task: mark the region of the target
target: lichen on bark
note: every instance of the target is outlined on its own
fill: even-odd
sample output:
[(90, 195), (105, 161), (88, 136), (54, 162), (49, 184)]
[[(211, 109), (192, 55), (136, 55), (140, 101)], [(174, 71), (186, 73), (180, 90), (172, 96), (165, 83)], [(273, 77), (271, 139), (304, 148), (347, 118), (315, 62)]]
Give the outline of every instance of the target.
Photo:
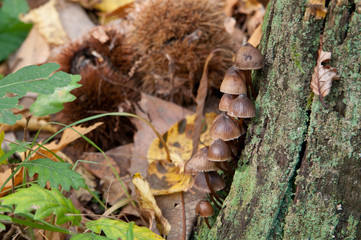
[[(208, 231), (204, 229), (198, 233), (197, 239), (330, 239), (334, 237), (338, 239), (361, 239), (361, 228), (359, 224), (361, 212), (361, 186), (359, 182), (361, 178), (361, 132), (361, 65), (359, 61), (361, 50), (361, 39), (359, 28), (361, 24), (360, 10), (361, 3), (347, 0), (330, 1), (327, 18), (318, 20), (312, 18), (306, 21), (304, 15), (307, 1), (270, 0), (266, 14), (261, 45), (266, 61), (266, 66), (262, 71), (255, 74), (259, 92), (256, 101), (257, 115), (248, 128), (246, 147), (240, 159), (241, 163), (235, 174), (230, 193), (212, 229)], [(332, 51), (332, 59), (330, 65), (338, 69), (341, 79), (335, 82), (330, 94), (325, 98), (330, 109), (323, 109), (318, 97), (314, 96), (310, 110), (306, 109), (310, 94), (310, 80), (317, 58), (317, 51), (322, 33), (324, 37), (324, 51)]]

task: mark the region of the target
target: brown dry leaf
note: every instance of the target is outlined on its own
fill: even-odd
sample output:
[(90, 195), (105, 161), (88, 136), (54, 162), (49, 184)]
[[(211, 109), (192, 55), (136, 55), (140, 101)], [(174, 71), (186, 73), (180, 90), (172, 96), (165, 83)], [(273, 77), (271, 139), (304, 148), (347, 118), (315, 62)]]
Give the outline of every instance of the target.
[(239, 8), (238, 10), (240, 13), (248, 15), (253, 13), (253, 12), (258, 10), (261, 6), (262, 8), (262, 4), (260, 3), (256, 0), (241, 0), (239, 3)]
[[(49, 125), (46, 117), (44, 117), (32, 116), (28, 126), (28, 130), (31, 131), (37, 131), (41, 128), (43, 131), (47, 131), (48, 132), (53, 133), (57, 132), (57, 128), (54, 126), (50, 124)], [(22, 117), (19, 121), (18, 119), (14, 125), (11, 125), (3, 124), (3, 129), (5, 132), (10, 131), (14, 131), (18, 129), (24, 129), (26, 124), (26, 120), (25, 117)]]
[(123, 6), (128, 4), (134, 2), (134, 0), (102, 0), (100, 3), (95, 5), (94, 8), (95, 8), (103, 12), (110, 13), (108, 12), (112, 12)]
[[(149, 120), (160, 133), (165, 133), (171, 126), (192, 113), (194, 113), (173, 103), (142, 93), (141, 101), (137, 104), (140, 106), (136, 110), (137, 115)], [(131, 167), (128, 172), (132, 175), (139, 171), (143, 175), (145, 175), (148, 167), (147, 155), (148, 149), (153, 140), (157, 137), (151, 128), (145, 123), (137, 119), (132, 119), (132, 122), (136, 125), (137, 131), (134, 136), (134, 147), (132, 151)], [(167, 158), (158, 158), (158, 160), (165, 159)]]
[(171, 227), (171, 226), (167, 220), (163, 215), (160, 209), (157, 204), (155, 199), (151, 191), (151, 189), (149, 183), (138, 173), (139, 174), (135, 174), (132, 181), (135, 186), (137, 191), (140, 208), (141, 210), (145, 210), (150, 212), (154, 212), (158, 230), (160, 231), (161, 235), (165, 235), (165, 236), (169, 234)]
[(224, 10), (224, 14), (225, 12), (226, 16), (231, 17), (233, 14), (233, 9), (238, 2), (238, 0), (226, 0), (225, 3)]
[(255, 47), (259, 47), (258, 46), (260, 43), (262, 35), (262, 25), (260, 24), (253, 32), (248, 41), (248, 43), (249, 43)]
[(199, 200), (204, 199), (206, 194), (198, 191), (194, 193), (189, 192), (177, 193), (167, 195), (157, 196), (155, 197), (157, 201), (158, 205), (164, 214), (164, 217), (167, 218), (172, 227), (170, 231), (167, 239), (182, 239), (183, 222), (181, 220), (183, 209), (181, 201), (181, 194), (183, 194), (184, 200), (184, 206), (186, 214), (186, 238), (188, 240), (194, 226), (194, 222), (196, 221), (197, 217), (195, 213), (195, 209), (196, 205)]
[(61, 24), (60, 19), (58, 13), (56, 9), (56, 0), (50, 0), (45, 4), (36, 9), (32, 9), (29, 13), (24, 16), (21, 16), (21, 20), (25, 22), (32, 22), (35, 26), (39, 32), (45, 39), (49, 43), (53, 44), (58, 45), (64, 44), (68, 38), (66, 33)]
[[(0, 168), (0, 186), (3, 184), (12, 173), (12, 172), (11, 168), (7, 165), (1, 165)], [(15, 186), (21, 183), (23, 178), (23, 168), (22, 168), (15, 174), (14, 181), (14, 186)], [(10, 179), (4, 187), (2, 191), (0, 193), (0, 197), (1, 197), (11, 192), (12, 191), (7, 191), (10, 190), (12, 187), (12, 182)]]
[(306, 5), (305, 18), (305, 20), (309, 20), (311, 16), (313, 16), (317, 19), (323, 19), (325, 18), (327, 13), (327, 9), (325, 6), (326, 0), (309, 0)]
[(9, 66), (13, 73), (21, 68), (29, 65), (33, 65), (42, 64), (47, 61), (50, 55), (50, 48), (48, 44), (36, 28), (32, 28), (30, 32), (21, 46), (14, 56), (9, 59)]
[(331, 58), (331, 52), (324, 52), (322, 49), (322, 43), (318, 52), (318, 57), (316, 66), (312, 75), (311, 88), (312, 90), (315, 94), (320, 96), (320, 100), (322, 104), (326, 109), (327, 107), (324, 102), (323, 97), (324, 97), (329, 94), (332, 84), (332, 80), (335, 80), (337, 77), (337, 70), (328, 65), (322, 65), (322, 62), (323, 63), (330, 60)]
[[(102, 124), (104, 123), (100, 122), (99, 122), (89, 127), (85, 127), (77, 126), (70, 128), (65, 129), (62, 136), (60, 141), (58, 143), (54, 141), (48, 144), (45, 144), (44, 147), (50, 150), (55, 153), (59, 151), (66, 146), (81, 137), (77, 132), (82, 133), (80, 134), (84, 135), (95, 129)], [(48, 151), (44, 149), (41, 148), (37, 151), (42, 154), (34, 153), (30, 160), (33, 160), (44, 157), (44, 155), (56, 161), (58, 160), (53, 156), (53, 154)]]

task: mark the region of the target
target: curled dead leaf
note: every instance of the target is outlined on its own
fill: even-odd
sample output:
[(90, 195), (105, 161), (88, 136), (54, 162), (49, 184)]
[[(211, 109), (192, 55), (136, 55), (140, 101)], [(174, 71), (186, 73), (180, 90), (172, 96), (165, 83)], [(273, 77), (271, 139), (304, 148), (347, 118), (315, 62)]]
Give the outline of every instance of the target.
[(149, 183), (138, 173), (136, 174), (135, 174), (132, 181), (136, 188), (136, 190), (138, 197), (140, 208), (141, 210), (145, 210), (151, 212), (149, 213), (154, 213), (157, 224), (158, 229), (162, 235), (168, 235), (171, 228), (171, 226), (168, 221), (163, 215), (160, 209), (157, 204), (155, 199), (151, 191), (151, 189)]
[(322, 104), (325, 108), (327, 108), (326, 104), (324, 102), (323, 97), (324, 97), (329, 94), (332, 84), (332, 80), (334, 80), (338, 78), (337, 73), (337, 69), (332, 67), (328, 65), (322, 65), (322, 63), (324, 63), (330, 60), (331, 58), (331, 52), (326, 52), (322, 50), (322, 43), (321, 45), (318, 53), (318, 57), (316, 66), (312, 75), (311, 88), (312, 90), (315, 94), (320, 96), (320, 100)]

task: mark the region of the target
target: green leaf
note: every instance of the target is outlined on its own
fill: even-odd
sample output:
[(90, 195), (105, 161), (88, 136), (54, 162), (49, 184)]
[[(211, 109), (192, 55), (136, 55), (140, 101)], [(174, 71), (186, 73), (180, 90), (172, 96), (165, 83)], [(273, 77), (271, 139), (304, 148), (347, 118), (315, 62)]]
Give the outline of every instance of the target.
[(74, 101), (77, 98), (69, 92), (74, 89), (82, 86), (81, 84), (77, 84), (78, 81), (80, 81), (81, 77), (80, 75), (71, 75), (71, 81), (69, 85), (62, 87), (55, 88), (55, 90), (52, 94), (44, 95), (40, 94), (37, 99), (30, 107), (30, 111), (33, 115), (40, 116), (45, 116), (51, 114), (56, 113), (60, 111), (64, 108), (62, 103)]
[(39, 219), (40, 220), (44, 219), (54, 213), (57, 216), (56, 223), (58, 225), (64, 224), (66, 222), (71, 221), (73, 225), (79, 225), (81, 220), (81, 216), (67, 215), (68, 214), (78, 214), (81, 212), (76, 209), (70, 199), (65, 198), (57, 189), (47, 190), (37, 185), (33, 185), (29, 188), (25, 188), (20, 189), (16, 192), (7, 196), (0, 198), (3, 202), (2, 205), (16, 205), (14, 213), (17, 214), (26, 214), (32, 211), (36, 210), (34, 217), (35, 220)]
[(134, 222), (130, 222), (129, 225), (128, 229), (127, 230), (126, 236), (126, 240), (134, 240), (134, 231), (133, 233), (134, 226)]
[(77, 234), (72, 236), (70, 240), (108, 240), (110, 239), (103, 236), (100, 236), (93, 233), (83, 233), (81, 234)]
[(0, 10), (0, 62), (6, 59), (8, 56), (10, 54), (17, 50), (26, 37), (32, 26), (31, 24), (26, 24), (20, 21), (18, 17), (20, 13), (24, 13), (28, 11), (28, 6), (26, 0), (5, 0), (1, 9)]
[[(121, 239), (126, 239), (126, 234), (130, 224), (122, 221), (107, 219), (98, 219), (98, 220), (87, 222), (86, 227), (96, 233), (100, 233), (102, 230), (108, 238), (116, 240), (120, 238)], [(135, 225), (133, 231), (135, 240), (150, 240), (154, 239), (156, 240), (165, 239), (160, 236), (152, 232), (152, 231), (145, 227), (140, 227)]]
[(12, 155), (16, 152), (21, 151), (24, 147), (29, 146), (30, 146), (30, 143), (26, 142), (22, 142), (18, 145), (11, 145), (14, 147), (11, 147), (9, 151), (8, 151), (3, 155), (0, 157), (0, 164), (2, 163)]
[(69, 191), (71, 187), (78, 189), (85, 186), (85, 181), (80, 174), (71, 169), (72, 164), (61, 162), (55, 162), (48, 158), (41, 158), (43, 159), (38, 159), (31, 161), (23, 162), (21, 165), (27, 168), (29, 172), (29, 176), (32, 177), (36, 173), (38, 173), (38, 183), (41, 187), (45, 186), (47, 181), (49, 181), (52, 188), (57, 188), (60, 184), (64, 190)]
[[(0, 221), (7, 221), (11, 221), (11, 217), (10, 217), (6, 215), (1, 214), (2, 213), (6, 212), (10, 212), (11, 211), (7, 208), (2, 206), (0, 206), (0, 213), (1, 211), (0, 216)], [(5, 225), (4, 225), (0, 222), (0, 232), (6, 228)]]
[(27, 0), (4, 0), (3, 3), (1, 10), (2, 13), (5, 13), (12, 17), (17, 18), (18, 18), (19, 14), (24, 13), (26, 13), (29, 9), (29, 7), (26, 1)]
[(60, 66), (54, 63), (49, 63), (39, 66), (34, 65), (25, 67), (21, 69), (14, 73), (10, 74), (1, 80), (0, 87), (0, 96), (5, 96), (6, 93), (13, 93), (18, 96), (12, 98), (4, 97), (0, 98), (0, 122), (10, 124), (10, 125), (15, 124), (16, 119), (19, 119), (19, 116), (15, 116), (10, 110), (14, 108), (21, 108), (17, 104), (19, 98), (23, 96), (28, 92), (32, 92), (42, 94), (50, 94), (54, 92), (55, 88), (67, 86), (72, 80), (71, 75), (64, 72), (56, 72), (53, 74)]

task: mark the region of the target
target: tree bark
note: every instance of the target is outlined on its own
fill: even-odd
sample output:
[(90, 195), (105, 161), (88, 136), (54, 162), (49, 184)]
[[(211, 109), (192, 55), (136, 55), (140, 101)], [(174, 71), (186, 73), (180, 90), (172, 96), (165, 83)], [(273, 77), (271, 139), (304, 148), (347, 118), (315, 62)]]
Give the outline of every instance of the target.
[[(233, 181), (230, 193), (213, 225), (211, 230), (202, 227), (197, 236), (198, 239), (361, 239), (361, 109), (361, 0), (328, 0), (328, 10), (326, 18), (317, 20), (315, 16), (305, 16), (307, 1), (271, 0), (268, 6), (262, 31), (263, 35), (260, 48), (265, 55), (266, 63), (264, 70), (253, 75), (258, 84), (259, 93), (256, 102), (257, 114), (248, 128), (246, 145)], [(337, 68), (340, 80), (334, 81), (330, 94), (324, 98), (329, 106), (328, 110), (323, 107), (318, 96), (311, 97), (310, 81), (316, 63), (321, 34), (323, 37), (323, 50), (332, 52), (331, 66)]]

